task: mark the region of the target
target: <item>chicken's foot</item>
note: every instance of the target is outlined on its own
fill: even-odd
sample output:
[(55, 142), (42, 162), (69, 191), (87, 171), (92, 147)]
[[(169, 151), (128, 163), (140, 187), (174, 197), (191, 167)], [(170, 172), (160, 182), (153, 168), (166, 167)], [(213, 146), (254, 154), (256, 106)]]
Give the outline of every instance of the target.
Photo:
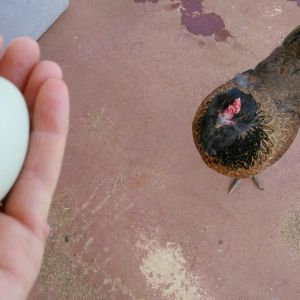
[(256, 176), (253, 176), (251, 177), (253, 182), (260, 190), (264, 190), (264, 187), (261, 185)]
[(229, 187), (229, 191), (228, 191), (230, 195), (235, 189), (236, 189), (239, 184), (240, 184), (241, 180), (240, 178), (234, 178), (234, 179), (230, 185)]
[[(230, 194), (236, 189), (239, 184), (240, 184), (241, 180), (240, 178), (234, 178), (234, 179), (230, 185), (229, 190), (229, 194)], [(256, 176), (252, 176), (251, 178), (254, 184), (255, 184), (258, 189), (263, 190), (264, 190), (263, 186), (261, 185)]]

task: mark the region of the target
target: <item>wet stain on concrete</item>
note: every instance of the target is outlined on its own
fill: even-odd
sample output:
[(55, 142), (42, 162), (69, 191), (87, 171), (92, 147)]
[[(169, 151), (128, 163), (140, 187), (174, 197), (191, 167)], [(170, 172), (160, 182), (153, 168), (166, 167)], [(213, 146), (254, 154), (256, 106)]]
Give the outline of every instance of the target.
[(214, 33), (217, 41), (224, 41), (232, 35), (225, 29), (225, 25), (223, 19), (218, 15), (214, 13), (210, 13), (206, 14), (203, 11), (204, 8), (202, 4), (202, 0), (181, 0), (182, 4), (181, 13), (182, 11), (181, 23), (186, 26), (187, 30), (195, 35), (212, 36)]
[[(164, 7), (166, 10), (171, 11), (169, 10), (180, 8), (181, 16), (181, 24), (184, 25), (189, 32), (195, 35), (210, 36), (215, 35), (216, 41), (225, 41), (232, 36), (228, 30), (226, 30), (225, 25), (223, 20), (220, 16), (213, 12), (209, 13), (204, 13), (204, 7), (202, 4), (203, 0), (180, 0), (180, 3), (172, 3), (170, 6)], [(135, 0), (133, 1), (143, 3), (148, 2), (157, 3), (159, 0)]]
[(140, 3), (144, 3), (148, 2), (152, 3), (156, 3), (160, 0), (134, 0), (135, 2)]
[(175, 10), (179, 8), (181, 4), (179, 3), (171, 3), (173, 4), (165, 5), (163, 8), (167, 11), (171, 11)]

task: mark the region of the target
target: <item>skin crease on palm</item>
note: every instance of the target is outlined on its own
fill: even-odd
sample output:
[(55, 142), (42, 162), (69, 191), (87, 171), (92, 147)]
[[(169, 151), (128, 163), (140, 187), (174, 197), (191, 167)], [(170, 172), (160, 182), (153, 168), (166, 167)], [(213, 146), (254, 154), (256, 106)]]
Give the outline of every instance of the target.
[[(7, 198), (4, 210), (0, 215), (0, 300), (20, 300), (26, 299), (35, 281), (40, 269), (46, 240), (50, 229), (47, 223), (48, 212), (59, 175), (67, 136), (69, 119), (69, 100), (68, 89), (62, 78), (62, 71), (56, 63), (49, 61), (40, 61), (40, 51), (37, 43), (29, 38), (18, 38), (9, 45), (6, 50), (1, 52), (0, 63), (0, 76), (4, 77), (13, 82), (22, 92), (27, 102), (31, 120), (31, 129), (29, 149), (21, 174)], [(1, 47), (3, 42), (1, 37), (0, 41)]]

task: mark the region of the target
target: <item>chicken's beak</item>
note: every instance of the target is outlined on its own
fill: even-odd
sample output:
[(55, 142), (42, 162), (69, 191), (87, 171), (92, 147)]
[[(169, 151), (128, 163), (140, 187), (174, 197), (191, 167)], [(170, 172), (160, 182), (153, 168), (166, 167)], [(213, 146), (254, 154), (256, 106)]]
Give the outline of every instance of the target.
[(227, 124), (227, 120), (228, 122), (227, 118), (223, 117), (225, 116), (219, 115), (216, 122), (215, 127), (217, 129)]
[(221, 127), (226, 125), (230, 125), (233, 124), (232, 120), (229, 119), (228, 116), (220, 113), (218, 116), (215, 126), (216, 130), (217, 129)]
[(223, 123), (217, 121), (216, 125), (215, 123), (215, 128), (217, 129), (223, 126), (225, 124), (221, 124)]

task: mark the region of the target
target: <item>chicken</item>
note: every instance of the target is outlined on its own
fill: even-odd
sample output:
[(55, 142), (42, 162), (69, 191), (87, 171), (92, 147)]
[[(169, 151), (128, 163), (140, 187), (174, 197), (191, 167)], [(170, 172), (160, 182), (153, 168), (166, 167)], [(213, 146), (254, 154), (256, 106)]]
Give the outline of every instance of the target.
[(235, 178), (230, 187), (229, 192), (233, 191), (242, 178), (251, 177), (258, 188), (263, 189), (255, 176), (280, 159), (290, 146), (296, 137), (300, 124), (300, 26), (297, 26), (284, 40), (281, 46), (277, 48), (264, 60), (254, 68), (239, 74), (234, 78), (216, 89), (204, 99), (196, 112), (192, 126), (194, 142), (203, 160), (209, 167), (222, 174)]

